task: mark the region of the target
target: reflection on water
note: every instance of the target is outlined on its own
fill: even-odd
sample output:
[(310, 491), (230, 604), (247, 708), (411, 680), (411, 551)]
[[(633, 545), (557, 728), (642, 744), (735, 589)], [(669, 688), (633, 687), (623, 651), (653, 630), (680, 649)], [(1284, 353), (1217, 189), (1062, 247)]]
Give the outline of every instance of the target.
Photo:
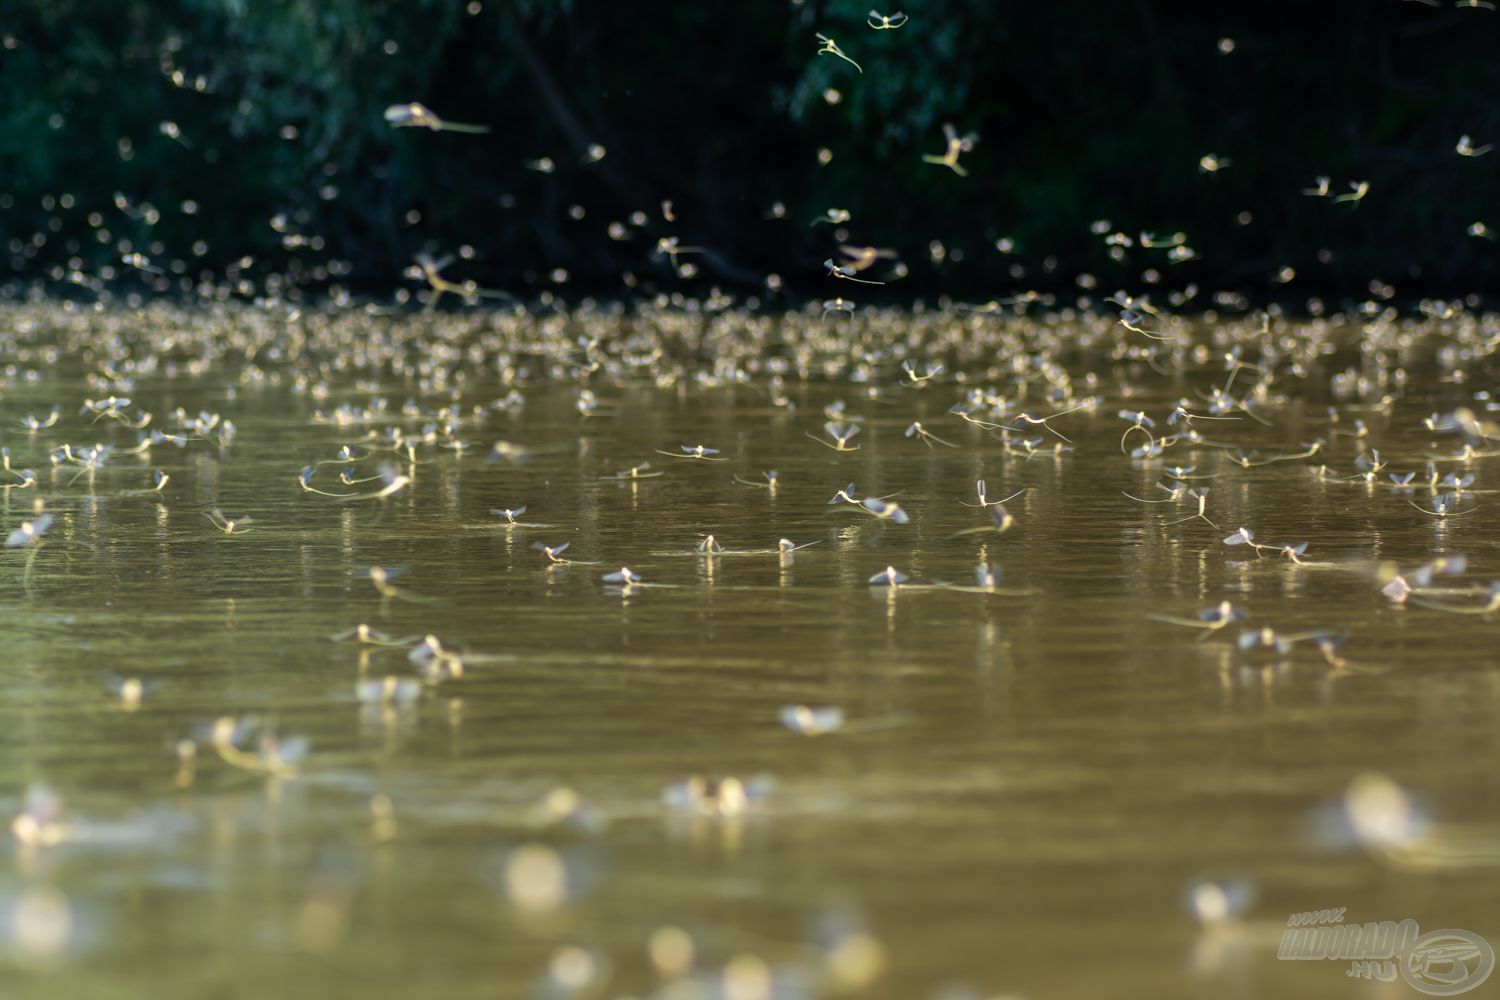
[[(1483, 613), (1500, 566), (1489, 469), (1484, 428), (1424, 428), (1431, 413), (1482, 412), (1493, 372), (1474, 361), (1464, 381), (1441, 375), (1420, 336), (1462, 344), (1475, 330), (1392, 328), (1371, 389), (1335, 328), (1290, 328), (1278, 344), (1250, 320), (1192, 332), (1216, 351), (1138, 353), (1109, 322), (954, 321), (918, 316), (868, 322), (662, 320), (656, 329), (617, 317), (381, 321), (146, 313), (83, 319), (52, 310), (9, 313), (0, 416), (13, 484), (2, 497), (5, 533), (52, 520), (4, 552), (0, 814), (14, 818), (0, 894), (0, 940), (18, 995), (263, 995), (295, 976), (321, 995), (969, 997), (1109, 994), (1128, 981), (1150, 996), (1331, 995), (1342, 965), (1275, 960), (1287, 914), (1343, 905), (1353, 920), (1403, 920), (1500, 937), (1496, 790), (1496, 618)], [(1167, 423), (1180, 399), (1202, 419)], [(1225, 382), (1244, 408), (1214, 408)], [(1230, 376), (1241, 361), (1281, 376)], [(1433, 514), (1445, 492), (1463, 514)]]

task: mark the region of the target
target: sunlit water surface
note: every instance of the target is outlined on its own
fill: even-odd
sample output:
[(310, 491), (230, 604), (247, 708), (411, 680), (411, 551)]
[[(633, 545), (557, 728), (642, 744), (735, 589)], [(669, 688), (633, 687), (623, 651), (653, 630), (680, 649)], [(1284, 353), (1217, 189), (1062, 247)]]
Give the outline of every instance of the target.
[[(646, 996), (663, 987), (646, 943), (665, 924), (690, 933), (705, 982), (748, 954), (768, 963), (782, 996), (1032, 996), (1372, 996), (1339, 962), (1278, 962), (1275, 949), (1289, 913), (1343, 905), (1351, 918), (1470, 929), (1500, 944), (1500, 876), (1485, 860), (1453, 869), (1397, 865), (1320, 831), (1357, 774), (1379, 771), (1405, 786), (1432, 821), (1499, 833), (1497, 621), (1392, 603), (1379, 594), (1374, 563), (1418, 564), (1443, 551), (1469, 554), (1468, 583), (1500, 577), (1500, 505), (1478, 493), (1473, 514), (1438, 522), (1387, 488), (1310, 476), (1318, 459), (1348, 477), (1363, 443), (1335, 436), (1320, 458), (1238, 470), (1219, 448), (1194, 451), (1215, 531), (1184, 506), (1135, 504), (1163, 475), (1120, 454), (1121, 406), (1165, 416), (1175, 398), (1223, 380), (1221, 369), (1166, 376), (1126, 368), (1096, 409), (1056, 420), (1077, 450), (1024, 456), (944, 412), (960, 397), (952, 382), (903, 389), (894, 371), (877, 402), (847, 383), (789, 383), (794, 410), (772, 406), (763, 386), (597, 385), (601, 414), (580, 420), (576, 383), (524, 386), (525, 408), (463, 431), (473, 451), (422, 450), (412, 486), (384, 499), (343, 502), (299, 490), (296, 471), (365, 432), (312, 422), (314, 409), (420, 396), (398, 378), (360, 388), (332, 376), (327, 399), (281, 385), (238, 385), (236, 368), (136, 380), (133, 408), (220, 412), (239, 428), (231, 446), (161, 444), (88, 475), (46, 459), (61, 442), (133, 444), (134, 432), (78, 414), (89, 366), (68, 361), (6, 388), (0, 410), (13, 465), (35, 467), (55, 521), (42, 546), (3, 552), (0, 814), (17, 815), (28, 785), (46, 784), (60, 797), (69, 834), (55, 847), (7, 842), (0, 884), (5, 997)], [(223, 716), (251, 718), (310, 745), (293, 774), (275, 778), (224, 763), (205, 742), (185, 776), (173, 748)], [(395, 636), (433, 634), (466, 657), (463, 676), (426, 683), (414, 704), (361, 704), (359, 679), (421, 675), (402, 649), (365, 649), (330, 637), (361, 622)], [(1388, 411), (1360, 413), (1393, 469), (1420, 469), (1433, 447), (1419, 417), (1465, 400), (1468, 389), (1426, 380)], [(1282, 453), (1330, 430), (1316, 380), (1255, 422), (1204, 426), (1217, 439)], [(692, 775), (739, 776), (762, 795), (728, 818), (663, 803), (663, 790)], [(1242, 626), (1347, 632), (1338, 669), (1306, 643), (1284, 656), (1235, 647)], [(1205, 930), (1184, 900), (1202, 878), (1246, 893), (1238, 920)], [(529, 844), (566, 869), (563, 893), (531, 898), (506, 880)], [(865, 424), (855, 452), (837, 453), (808, 440), (835, 398)], [(780, 724), (780, 709), (795, 704), (842, 707), (847, 730), (810, 738)], [(1208, 638), (1148, 615), (1187, 616), (1227, 598), (1251, 618)], [(828, 499), (850, 480), (861, 496), (894, 494), (912, 521), (894, 525)], [(1307, 567), (1220, 543), (1241, 524), (1266, 541), (1309, 542)], [(1017, 518), (1006, 534), (957, 534), (987, 522), (969, 503), (979, 477)], [(920, 587), (969, 583), (979, 558), (1001, 567), (1010, 597)], [(541, 803), (563, 785), (587, 802), (586, 822), (550, 822)], [(588, 949), (589, 982), (575, 991), (557, 980), (566, 945)], [(383, 601), (363, 570), (404, 566), (399, 597)], [(250, 532), (226, 537), (203, 516), (210, 507), (254, 518)], [(6, 491), (5, 530), (29, 518), (35, 489)], [(146, 682), (140, 708), (130, 712), (110, 685), (130, 676)], [(600, 479), (644, 460), (666, 475), (629, 484)], [(654, 453), (702, 443), (729, 461), (677, 460)], [(655, 586), (611, 588), (600, 576), (624, 565)], [(902, 433), (914, 418), (957, 447), (929, 446)], [(62, 406), (57, 426), (28, 433), (18, 418)], [(499, 438), (531, 449), (523, 462), (486, 457)], [(866, 582), (889, 565), (911, 578), (895, 591)], [(567, 565), (551, 565), (532, 543), (569, 544)], [(525, 504), (524, 526), (506, 527), (489, 510)], [(770, 468), (780, 475), (776, 492), (741, 484)], [(464, 408), (504, 396), (495, 386), (466, 392)], [(694, 550), (705, 532), (729, 551), (711, 559)], [(172, 475), (162, 495), (145, 495), (153, 468)], [(345, 488), (329, 463), (313, 483), (335, 492)], [(781, 559), (778, 539), (816, 544)], [(382, 822), (370, 806), (382, 794), (394, 809)], [(1475, 489), (1498, 485), (1482, 461)]]

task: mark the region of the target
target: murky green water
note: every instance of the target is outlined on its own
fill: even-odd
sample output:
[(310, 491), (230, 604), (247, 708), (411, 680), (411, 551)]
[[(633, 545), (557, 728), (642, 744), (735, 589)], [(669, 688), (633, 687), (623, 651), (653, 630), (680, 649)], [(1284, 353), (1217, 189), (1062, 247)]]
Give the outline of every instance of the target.
[[(29, 518), (38, 494), (56, 518), (42, 544), (5, 550), (0, 586), (0, 814), (18, 815), (28, 786), (48, 785), (63, 803), (61, 844), (7, 843), (0, 892), (6, 997), (390, 996), (755, 996), (752, 954), (773, 969), (780, 996), (991, 996), (1375, 996), (1339, 962), (1278, 962), (1275, 950), (1289, 913), (1344, 906), (1351, 921), (1416, 919), (1423, 928), (1464, 927), (1500, 944), (1498, 846), (1445, 867), (1331, 842), (1319, 825), (1361, 772), (1381, 772), (1405, 787), (1437, 828), (1500, 845), (1500, 645), (1495, 618), (1392, 603), (1379, 593), (1375, 562), (1415, 566), (1442, 552), (1468, 554), (1467, 585), (1500, 577), (1499, 506), (1480, 491), (1462, 498), (1471, 515), (1434, 519), (1388, 486), (1310, 475), (1319, 460), (1345, 478), (1372, 443), (1398, 472), (1458, 446), (1421, 428), (1422, 416), (1464, 404), (1493, 377), (1458, 386), (1419, 371), (1390, 409), (1345, 410), (1330, 426), (1327, 375), (1285, 385), (1254, 420), (1199, 425), (1213, 439), (1272, 455), (1324, 436), (1319, 457), (1241, 470), (1222, 448), (1173, 449), (1163, 461), (1195, 460), (1216, 531), (1184, 504), (1137, 505), (1166, 474), (1121, 454), (1122, 406), (1164, 418), (1177, 398), (1224, 384), (1224, 368), (1205, 363), (1166, 369), (1078, 356), (1074, 373), (1098, 372), (1097, 406), (1053, 421), (1077, 450), (1035, 427), (1036, 455), (947, 413), (964, 391), (946, 375), (910, 389), (889, 357), (873, 383), (787, 378), (788, 409), (754, 372), (746, 384), (593, 377), (599, 411), (580, 419), (577, 379), (518, 378), (525, 405), (458, 428), (470, 450), (420, 447), (415, 466), (389, 450), (356, 465), (364, 477), (389, 460), (413, 482), (387, 498), (343, 502), (299, 490), (296, 472), (377, 427), (418, 433), (450, 396), (389, 364), (341, 372), (334, 351), (276, 360), (268, 332), (254, 358), (181, 346), (176, 364), (107, 381), (77, 334), (10, 333), (0, 420), (13, 466), (37, 469), (39, 484), (1, 499), (7, 532)], [(174, 408), (218, 413), (238, 428), (227, 448), (202, 439), (112, 458), (93, 473), (46, 454), (62, 444), (133, 446), (137, 432), (77, 410), (113, 390), (171, 430)], [(360, 622), (394, 636), (433, 634), (463, 657), (463, 676), (424, 681), (414, 702), (361, 703), (359, 680), (423, 676), (406, 651), (331, 641)], [(278, 777), (221, 758), (205, 729), (226, 715), (259, 724), (237, 747), (253, 756), (256, 732), (309, 741), (308, 753)], [(664, 803), (663, 790), (692, 775), (744, 778), (757, 793), (740, 816)], [(510, 393), (486, 362), (465, 360), (462, 331), (423, 353), (470, 377), (457, 403), (466, 419)], [(703, 990), (663, 986), (646, 941), (667, 924), (692, 935)], [(1306, 641), (1284, 654), (1236, 647), (1242, 628), (1348, 633), (1337, 667)], [(1204, 878), (1253, 892), (1234, 921), (1203, 927), (1183, 901)], [(782, 726), (777, 713), (795, 704), (843, 708), (846, 730), (812, 738)], [(827, 500), (852, 480), (859, 496), (894, 494), (912, 521), (899, 525)], [(1250, 617), (1208, 637), (1149, 615), (1188, 617), (1227, 599)], [(864, 429), (844, 454), (810, 442), (839, 398)], [(1304, 565), (1220, 543), (1241, 524), (1267, 542), (1309, 542)], [(987, 521), (971, 504), (979, 477), (1017, 520), (1005, 534), (957, 534)], [(382, 398), (390, 407), (373, 425), (330, 426), (314, 414)], [(969, 583), (979, 558), (1001, 567), (1010, 597), (923, 586)], [(115, 374), (156, 353), (166, 332), (152, 327), (112, 353)], [(565, 785), (588, 805), (560, 819), (542, 802)], [(644, 460), (666, 475), (630, 483), (600, 479)], [(679, 460), (654, 453), (703, 443), (728, 461)], [(203, 514), (253, 517), (249, 532), (225, 536)], [(624, 565), (654, 586), (610, 587), (600, 576)], [(384, 601), (365, 569), (405, 567)], [(123, 677), (146, 682), (134, 711), (110, 686)], [(312, 484), (336, 493), (379, 489), (343, 486), (328, 463)], [(1442, 467), (1479, 473), (1473, 491), (1496, 486), (1486, 461)], [(31, 433), (18, 420), (56, 406), (59, 422)], [(521, 462), (487, 455), (502, 438), (530, 449)], [(866, 583), (889, 565), (911, 578), (896, 589)], [(524, 526), (506, 527), (489, 510), (525, 504)], [(956, 448), (904, 437), (914, 419)], [(739, 483), (771, 468), (780, 474), (776, 492)], [(705, 532), (728, 550), (712, 558), (694, 550)], [(570, 544), (555, 566), (532, 543)], [(185, 766), (175, 746), (196, 737), (197, 756)], [(161, 494), (148, 494), (154, 469), (172, 476)], [(782, 558), (778, 539), (817, 544)], [(1032, 413), (1058, 411), (1032, 389)], [(1368, 438), (1336, 435), (1360, 418)], [(34, 350), (62, 342), (55, 365)]]

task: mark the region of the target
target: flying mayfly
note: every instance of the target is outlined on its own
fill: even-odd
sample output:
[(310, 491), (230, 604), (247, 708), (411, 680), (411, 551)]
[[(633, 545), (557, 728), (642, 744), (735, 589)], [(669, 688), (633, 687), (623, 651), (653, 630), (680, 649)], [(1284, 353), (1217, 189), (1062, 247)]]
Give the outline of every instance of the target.
[(967, 176), (969, 172), (957, 162), (960, 154), (972, 151), (979, 139), (977, 133), (971, 132), (960, 136), (952, 124), (946, 123), (942, 126), (946, 145), (945, 151), (942, 155), (926, 154), (922, 156), (923, 162), (949, 167), (953, 172), (962, 177)]
[(446, 121), (420, 103), (391, 104), (384, 112), (384, 120), (394, 128), (409, 127), (420, 127), (435, 131), (447, 131), (470, 134), (484, 134), (490, 131), (487, 126)]

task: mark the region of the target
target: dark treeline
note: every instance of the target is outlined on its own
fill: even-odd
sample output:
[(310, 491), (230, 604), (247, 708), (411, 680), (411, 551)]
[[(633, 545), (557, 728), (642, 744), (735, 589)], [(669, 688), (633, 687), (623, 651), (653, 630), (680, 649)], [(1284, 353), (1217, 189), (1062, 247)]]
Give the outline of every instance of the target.
[[(1402, 0), (1211, 5), (1142, 0), (1087, 4), (912, 0), (905, 27), (879, 32), (865, 25), (869, 0), (725, 3), (481, 0), (7, 0), (0, 28), (0, 223), (10, 270), (25, 280), (58, 279), (71, 266), (94, 272), (136, 252), (180, 280), (253, 254), (257, 268), (332, 280), (359, 291), (390, 291), (418, 252), (465, 253), (448, 274), (515, 291), (561, 286), (565, 294), (623, 292), (631, 275), (640, 289), (752, 289), (776, 272), (794, 293), (895, 301), (945, 294), (981, 299), (1033, 288), (1067, 291), (1092, 274), (1100, 290), (1149, 291), (1154, 268), (1163, 287), (1197, 286), (1296, 301), (1314, 294), (1366, 297), (1375, 278), (1404, 295), (1494, 293), (1500, 275), (1500, 242), (1469, 232), (1477, 222), (1500, 229), (1499, 155), (1459, 156), (1454, 144), (1500, 142), (1500, 12)], [(899, 250), (910, 273), (885, 288), (845, 285), (823, 272), (840, 237)], [(446, 118), (489, 126), (485, 136), (390, 128), (381, 115), (388, 104), (418, 100)], [(1107, 246), (1107, 233), (1184, 232), (1197, 259), (1170, 265), (1165, 250)], [(942, 123), (980, 134), (964, 177), (920, 158), (943, 150)], [(663, 235), (706, 250), (687, 279), (653, 248)], [(1336, 195), (1367, 179), (1371, 191), (1357, 206), (1303, 195), (1324, 174)], [(818, 51), (817, 31), (831, 36), (865, 71)], [(831, 207), (852, 213), (844, 227), (809, 224)], [(1199, 168), (1206, 153), (1230, 162), (1216, 173)]]

